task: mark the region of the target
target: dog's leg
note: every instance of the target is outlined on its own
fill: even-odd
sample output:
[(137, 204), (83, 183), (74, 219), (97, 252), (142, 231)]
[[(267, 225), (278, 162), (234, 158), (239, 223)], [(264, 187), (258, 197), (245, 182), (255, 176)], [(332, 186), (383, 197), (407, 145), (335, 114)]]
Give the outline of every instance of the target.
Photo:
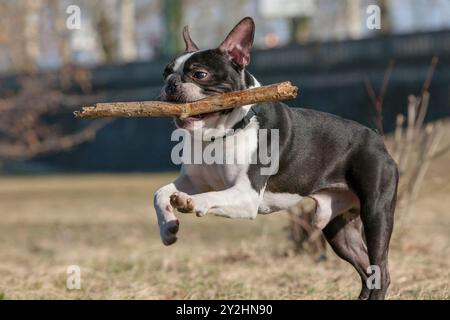
[(362, 286), (359, 299), (368, 299), (371, 291), (367, 288), (366, 281), (368, 277), (366, 272), (369, 265), (369, 259), (366, 246), (363, 239), (361, 218), (358, 215), (360, 205), (358, 197), (351, 191), (343, 189), (325, 189), (315, 193), (308, 197), (304, 197), (295, 208), (297, 209), (294, 213), (299, 214), (311, 226), (313, 230), (322, 230), (327, 240), (337, 255), (354, 266), (361, 278)]
[(357, 191), (361, 201), (361, 219), (364, 227), (364, 231), (368, 252), (370, 264), (375, 272), (379, 269), (378, 274), (374, 274), (375, 278), (379, 277), (379, 287), (376, 287), (377, 283), (375, 280), (375, 288), (371, 289), (369, 299), (384, 299), (390, 283), (390, 277), (388, 267), (388, 255), (389, 243), (393, 227), (394, 214), (398, 179), (398, 172), (395, 164), (392, 160), (388, 161), (370, 163), (370, 170), (365, 169), (369, 174), (363, 175), (365, 180), (356, 181)]
[(255, 190), (250, 187), (244, 187), (237, 185), (225, 190), (203, 193), (192, 195), (188, 195), (182, 192), (176, 192), (171, 195), (170, 200), (171, 205), (179, 211), (185, 213), (196, 213), (196, 215), (200, 217), (209, 214), (231, 218), (245, 218), (252, 219), (256, 217), (260, 201), (260, 196)]
[(381, 275), (380, 288), (376, 288), (372, 290), (369, 299), (375, 300), (384, 299), (388, 288), (390, 284), (390, 277), (388, 267), (388, 254), (390, 238), (393, 228), (393, 208), (391, 208), (390, 201), (383, 199), (376, 199), (378, 200), (368, 201), (362, 204), (361, 213), (361, 217), (363, 222), (367, 244), (370, 262), (371, 265), (379, 268)]
[(345, 189), (329, 188), (331, 189), (323, 189), (309, 196), (316, 201), (317, 205), (316, 211), (311, 217), (311, 225), (315, 228), (322, 230), (336, 217), (350, 210), (355, 210), (359, 209), (359, 199), (352, 191)]
[(160, 234), (162, 242), (166, 245), (172, 245), (177, 239), (176, 235), (179, 228), (179, 222), (174, 213), (174, 209), (170, 203), (170, 195), (179, 191), (186, 191), (193, 188), (188, 177), (184, 175), (180, 175), (175, 181), (157, 190), (154, 195), (154, 204), (160, 229)]
[(366, 271), (370, 263), (369, 262), (366, 245), (363, 239), (361, 218), (358, 216), (352, 215), (349, 213), (345, 213), (342, 215), (338, 216), (331, 221), (323, 230), (325, 237), (335, 252), (338, 256), (351, 264), (356, 270), (361, 277), (362, 287), (359, 297), (359, 299), (365, 300), (369, 298), (370, 291), (366, 286), (367, 276)]

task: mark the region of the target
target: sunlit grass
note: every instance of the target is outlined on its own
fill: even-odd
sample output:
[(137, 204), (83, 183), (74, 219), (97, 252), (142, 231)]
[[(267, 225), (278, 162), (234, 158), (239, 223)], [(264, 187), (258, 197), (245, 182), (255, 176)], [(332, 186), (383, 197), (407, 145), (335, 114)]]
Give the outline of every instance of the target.
[[(130, 175), (95, 175), (0, 178), (0, 299), (34, 298), (99, 299), (118, 298), (161, 299), (352, 299), (358, 296), (360, 281), (351, 266), (335, 257), (329, 249), (329, 260), (318, 264), (307, 256), (292, 256), (285, 253), (289, 245), (284, 227), (287, 223), (286, 217), (280, 215), (260, 216), (254, 221), (232, 220), (215, 217), (198, 218), (193, 215), (180, 215), (181, 222), (178, 243), (168, 248), (161, 244), (152, 203), (153, 191), (173, 179), (174, 174), (134, 174)], [(392, 285), (388, 297), (395, 299), (449, 299), (449, 215), (450, 199), (446, 193), (436, 193), (432, 199), (426, 198), (418, 202), (407, 228), (403, 228), (402, 237), (394, 236), (391, 252)], [(74, 263), (81, 268), (82, 290), (66, 290), (66, 267)]]

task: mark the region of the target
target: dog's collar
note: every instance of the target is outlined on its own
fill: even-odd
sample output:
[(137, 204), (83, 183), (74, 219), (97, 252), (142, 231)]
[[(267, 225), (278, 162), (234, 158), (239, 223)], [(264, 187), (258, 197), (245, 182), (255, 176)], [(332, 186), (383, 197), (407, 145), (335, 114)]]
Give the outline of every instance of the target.
[(216, 139), (224, 138), (233, 135), (236, 130), (242, 129), (246, 127), (250, 122), (251, 118), (256, 115), (258, 114), (252, 105), (245, 116), (232, 127), (232, 130), (226, 130), (226, 133), (222, 136), (215, 137), (211, 137), (210, 141), (212, 142)]

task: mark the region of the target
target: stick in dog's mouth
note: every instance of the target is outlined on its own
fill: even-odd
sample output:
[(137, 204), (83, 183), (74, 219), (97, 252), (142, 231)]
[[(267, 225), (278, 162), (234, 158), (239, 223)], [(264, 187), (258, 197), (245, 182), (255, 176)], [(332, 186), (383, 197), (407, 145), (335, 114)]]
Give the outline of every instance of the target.
[(292, 86), (290, 82), (281, 83), (217, 95), (209, 96), (203, 99), (192, 102), (184, 103), (173, 103), (161, 101), (148, 101), (101, 103), (97, 103), (93, 106), (84, 107), (80, 110), (73, 112), (77, 118), (121, 117), (142, 117), (161, 116), (178, 117), (182, 119), (189, 117), (193, 117), (201, 114), (205, 115), (246, 105), (260, 102), (293, 99), (297, 96), (297, 87)]

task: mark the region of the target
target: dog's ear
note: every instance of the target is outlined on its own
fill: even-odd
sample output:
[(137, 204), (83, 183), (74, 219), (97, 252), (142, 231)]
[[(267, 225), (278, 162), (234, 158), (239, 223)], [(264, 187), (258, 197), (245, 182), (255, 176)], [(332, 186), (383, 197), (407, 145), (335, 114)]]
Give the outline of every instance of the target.
[(232, 61), (242, 68), (248, 65), (250, 61), (250, 50), (253, 44), (255, 28), (254, 20), (250, 17), (246, 17), (239, 22), (228, 35), (219, 47), (220, 50), (227, 52)]
[(199, 49), (196, 44), (195, 44), (191, 38), (189, 33), (189, 29), (187, 25), (183, 28), (182, 36), (185, 43), (186, 49), (185, 47), (185, 52), (191, 52), (198, 51)]

